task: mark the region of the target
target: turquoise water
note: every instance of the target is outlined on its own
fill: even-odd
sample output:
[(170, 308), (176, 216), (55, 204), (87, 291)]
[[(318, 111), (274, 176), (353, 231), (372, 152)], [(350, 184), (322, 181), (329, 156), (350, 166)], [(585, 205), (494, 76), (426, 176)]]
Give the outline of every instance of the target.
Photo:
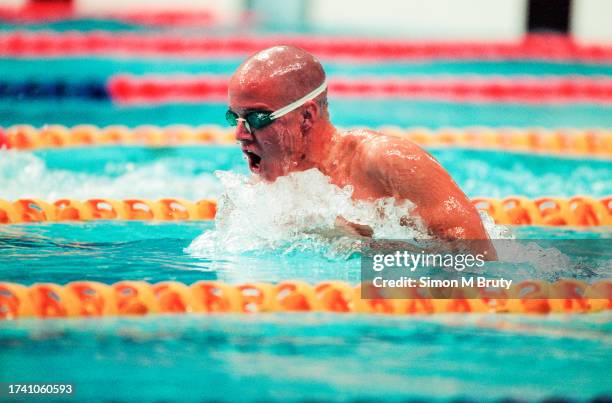
[[(404, 127), (417, 126), (435, 128), (452, 126), (456, 127), (483, 126), (501, 127), (506, 126), (564, 128), (568, 127), (587, 128), (612, 126), (612, 108), (599, 105), (580, 104), (574, 105), (474, 104), (444, 102), (401, 100), (380, 100), (342, 99), (330, 99), (330, 112), (333, 123), (342, 127), (394, 125)], [(0, 121), (6, 126), (26, 123), (38, 127), (47, 124), (77, 125), (86, 122), (93, 122), (101, 126), (116, 124), (131, 126), (146, 124), (169, 125), (179, 123), (194, 125), (213, 124), (223, 126), (227, 105), (218, 103), (150, 106), (116, 106), (109, 101), (91, 102), (71, 100), (53, 101), (28, 101), (28, 107), (23, 109), (17, 101), (0, 100)]]
[[(494, 401), (510, 398), (530, 401), (558, 397), (586, 400), (611, 394), (608, 376), (612, 356), (611, 313), (587, 315), (552, 315), (540, 318), (521, 315), (448, 315), (398, 318), (381, 316), (328, 314), (235, 316), (169, 315), (139, 319), (120, 318), (0, 322), (0, 375), (11, 381), (72, 382), (78, 401), (95, 399), (199, 401), (204, 398), (231, 401), (367, 400), (402, 401), (406, 399)], [(0, 226), (0, 279), (25, 284), (45, 281), (61, 283), (82, 279), (110, 283), (125, 279), (152, 281), (174, 280), (190, 284), (199, 280), (218, 280), (227, 282), (301, 280), (313, 283), (330, 279), (358, 283), (360, 276), (358, 256), (347, 260), (329, 258), (315, 251), (280, 254), (273, 250), (254, 253), (194, 256), (183, 251), (197, 235), (213, 229), (213, 222), (162, 223), (101, 221), (86, 223), (52, 223)], [(32, 153), (0, 152), (0, 196), (34, 193), (47, 199), (68, 195), (83, 197), (108, 194), (117, 197), (218, 196), (221, 187), (211, 173), (215, 168), (246, 173), (239, 151), (230, 146), (149, 149), (141, 147), (99, 147), (86, 150), (42, 150)], [(507, 153), (445, 149), (431, 150), (469, 194), (600, 195), (611, 194), (610, 162)], [(562, 228), (516, 227), (511, 230), (520, 239), (610, 239), (610, 228)], [(565, 271), (586, 281), (602, 278), (602, 273), (581, 275)]]
[[(539, 317), (521, 315), (447, 315), (399, 318), (369, 315), (196, 315), (120, 318), (0, 322), (0, 382), (66, 382), (75, 384), (74, 401), (111, 400), (182, 401), (297, 401), (312, 400), (371, 401), (438, 400), (499, 401), (505, 398), (528, 401), (550, 398), (587, 400), (612, 394), (609, 376), (612, 360), (612, 314), (554, 315)], [(111, 283), (124, 279), (156, 281), (174, 280), (186, 283), (214, 279), (231, 283), (301, 279), (311, 283), (331, 279), (357, 283), (360, 277), (358, 256), (347, 259), (329, 257), (320, 249), (288, 252), (274, 249), (254, 252), (193, 255), (184, 251), (199, 234), (213, 229), (213, 222), (162, 223), (101, 221), (85, 223), (52, 223), (0, 226), (0, 280), (30, 284), (43, 281), (62, 283), (82, 279)], [(163, 148), (107, 147), (0, 153), (0, 198), (38, 197), (49, 200), (65, 197), (159, 198), (163, 197), (218, 198), (223, 190), (214, 170), (248, 173), (238, 148), (229, 146)], [(530, 197), (587, 195), (600, 198), (612, 194), (612, 167), (609, 160), (567, 158), (516, 153), (436, 148), (430, 150), (470, 197), (520, 195)], [(585, 104), (575, 105), (474, 104), (396, 100), (337, 99), (329, 100), (333, 122), (344, 127), (388, 125), (438, 127), (448, 126), (585, 127), (612, 127), (611, 107)], [(128, 124), (224, 124), (225, 104), (119, 106), (109, 102), (0, 100), (0, 124)], [(39, 79), (104, 80), (117, 73), (145, 74), (192, 73), (229, 75), (239, 62), (236, 58), (212, 60), (143, 59), (130, 58), (0, 59), (0, 73), (5, 80)], [(612, 65), (529, 62), (438, 61), (427, 63), (324, 63), (329, 76), (492, 75), (612, 75)], [(514, 227), (510, 231), (520, 239), (610, 239), (610, 228), (562, 228)], [(139, 29), (129, 24), (94, 21), (77, 21), (43, 25), (37, 28), (72, 29)], [(551, 280), (562, 274), (590, 281), (606, 277), (606, 273), (556, 267), (544, 274)], [(2, 24), (0, 29), (13, 29), (11, 24)]]
[[(219, 170), (248, 174), (246, 166), (238, 146), (212, 146), (159, 148), (111, 146), (82, 149), (59, 149), (41, 150), (31, 153), (0, 151), (0, 198), (38, 197), (50, 200), (66, 197), (78, 198), (107, 197), (121, 198), (134, 197), (154, 198), (167, 197), (181, 197), (191, 200), (219, 197), (222, 188), (213, 172)], [(609, 160), (600, 160), (503, 152), (481, 151), (451, 148), (431, 148), (431, 152), (450, 173), (459, 186), (471, 197), (503, 197), (518, 195), (534, 198), (545, 196), (569, 197), (579, 194), (602, 197), (612, 194), (612, 168)]]
[(138, 319), (66, 320), (0, 322), (0, 342), (3, 346), (1, 366), (10, 369), (11, 379), (68, 382), (75, 384), (75, 400), (168, 401), (271, 401), (405, 401), (411, 399), (446, 401), (459, 399), (482, 402), (512, 398), (522, 402), (558, 397), (583, 401), (610, 393), (609, 375), (611, 355), (611, 317), (606, 314), (537, 317), (488, 315), (456, 315), (429, 317), (392, 317), (321, 314), (291, 315), (272, 314), (255, 316), (168, 316)]
[[(0, 226), (0, 278), (6, 281), (28, 284), (39, 282), (65, 283), (78, 280), (92, 280), (110, 284), (125, 279), (153, 282), (166, 281), (178, 281), (189, 284), (202, 280), (218, 280), (234, 284), (249, 281), (275, 282), (298, 279), (311, 283), (332, 280), (341, 280), (355, 284), (360, 281), (360, 259), (357, 254), (348, 259), (324, 255), (323, 248), (312, 250), (284, 251), (269, 249), (248, 252), (219, 254), (212, 251), (204, 254), (189, 254), (184, 251), (197, 236), (213, 228), (214, 222), (169, 223), (96, 221), (87, 223), (49, 223)], [(512, 230), (517, 238), (527, 240), (552, 239), (584, 239), (593, 240), (612, 239), (608, 228), (583, 229), (565, 228), (517, 227)], [(573, 264), (567, 268), (559, 265), (554, 272), (531, 277), (554, 281), (561, 275), (579, 278), (589, 283), (611, 275), (609, 268), (603, 271), (572, 271)], [(507, 278), (519, 281), (526, 279), (526, 272), (514, 273), (518, 267), (510, 263), (488, 264), (486, 272), (499, 271)], [(567, 249), (561, 250), (571, 257), (577, 257), (594, 249), (593, 243), (578, 243), (575, 247), (583, 249), (572, 256)]]
[[(29, 58), (26, 63), (21, 58), (4, 58), (0, 60), (0, 68), (4, 79), (45, 78), (61, 78), (74, 80), (83, 79), (105, 79), (119, 73), (139, 75), (152, 74), (169, 74), (178, 73), (228, 75), (238, 67), (242, 60), (237, 58), (199, 59), (145, 58), (135, 58), (109, 59), (98, 57), (72, 57), (68, 58), (46, 59)], [(469, 75), (475, 74), (487, 76), (496, 75), (512, 76), (531, 75), (539, 76), (554, 75), (570, 75), (603, 76), (612, 75), (612, 66), (603, 64), (563, 63), (532, 61), (445, 61), (408, 63), (396, 62), (374, 62), (357, 64), (328, 61), (323, 60), (323, 65), (328, 76), (365, 75), (374, 76)]]
[[(94, 31), (98, 30), (119, 31), (135, 31), (148, 30), (148, 28), (142, 26), (114, 20), (92, 19), (81, 18), (77, 19), (51, 22), (29, 23), (25, 26), (29, 30), (35, 31), (40, 30), (44, 31), (48, 30), (59, 31)], [(0, 25), (0, 30), (9, 31), (25, 29), (24, 24), (16, 23), (2, 22)]]

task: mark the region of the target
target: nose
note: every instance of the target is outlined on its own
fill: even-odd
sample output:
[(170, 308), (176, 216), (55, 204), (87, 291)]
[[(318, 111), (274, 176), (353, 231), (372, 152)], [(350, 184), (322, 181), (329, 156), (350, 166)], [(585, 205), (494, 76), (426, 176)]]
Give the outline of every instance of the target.
[(254, 140), (252, 133), (248, 130), (246, 125), (246, 121), (242, 120), (243, 119), (238, 119), (237, 121), (236, 132), (236, 139), (239, 141), (250, 141)]

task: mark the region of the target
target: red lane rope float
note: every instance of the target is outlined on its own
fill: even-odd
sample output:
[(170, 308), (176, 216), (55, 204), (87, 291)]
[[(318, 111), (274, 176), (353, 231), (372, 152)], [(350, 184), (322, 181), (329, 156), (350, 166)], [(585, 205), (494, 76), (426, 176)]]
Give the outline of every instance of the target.
[[(143, 199), (132, 199), (118, 200), (101, 198), (81, 201), (66, 198), (50, 203), (37, 199), (21, 199), (11, 202), (0, 199), (0, 224), (7, 224), (54, 221), (125, 220), (167, 221), (204, 220), (214, 219), (216, 212), (216, 202), (211, 200), (203, 200), (192, 202), (178, 198), (166, 198), (155, 201)], [(581, 226), (612, 226), (612, 197), (599, 199), (583, 196), (575, 196), (567, 199), (563, 198), (542, 197), (533, 200), (515, 196), (503, 199), (483, 198), (475, 198), (471, 200), (477, 209), (487, 212), (497, 224), (512, 225)]]
[[(521, 77), (459, 77), (361, 78), (333, 78), (329, 80), (328, 87), (330, 95), (335, 97), (432, 99), (459, 102), (503, 102), (526, 103), (585, 103), (612, 104), (612, 78), (603, 76), (595, 77), (581, 76), (565, 77), (537, 76)], [(227, 95), (227, 78), (215, 76), (142, 76), (119, 75), (111, 78), (108, 83), (108, 90), (113, 100), (123, 104), (145, 104), (217, 102), (225, 102)]]
[(79, 19), (100, 19), (115, 20), (142, 25), (161, 26), (190, 26), (207, 27), (215, 25), (220, 22), (213, 12), (204, 10), (187, 12), (178, 10), (174, 11), (148, 11), (124, 13), (83, 13), (71, 7), (58, 7), (57, 4), (30, 4), (25, 7), (0, 7), (0, 20), (15, 23), (45, 23), (76, 20)]
[(13, 31), (0, 34), (0, 55), (19, 57), (54, 57), (100, 55), (128, 55), (140, 57), (178, 56), (183, 57), (242, 57), (279, 43), (298, 46), (324, 59), (358, 59), (378, 62), (388, 60), (428, 60), (441, 59), (506, 60), (529, 59), (563, 61), (576, 61), (606, 63), (612, 61), (612, 45), (580, 45), (567, 36), (553, 35), (527, 35), (521, 41), (505, 42), (413, 41), (365, 38), (310, 36), (190, 36), (177, 34), (89, 32), (67, 32)]
[[(403, 129), (398, 127), (386, 126), (375, 129), (387, 134), (407, 138), (422, 146), (453, 146), (471, 148), (493, 149), (573, 155), (612, 156), (612, 130), (600, 129), (490, 128), (483, 127), (465, 128), (445, 128), (434, 130), (423, 128), (413, 128)], [(81, 125), (70, 128), (58, 125), (45, 126), (39, 129), (26, 125), (17, 125), (4, 129), (0, 128), (0, 149), (4, 147), (23, 150), (32, 149), (83, 146), (94, 146), (116, 144), (158, 146), (167, 146), (201, 144), (230, 144), (236, 142), (233, 129), (216, 126), (192, 127), (181, 125), (159, 127), (147, 125), (130, 129), (124, 126), (111, 126), (100, 128), (90, 125)]]
[(113, 100), (123, 104), (159, 104), (177, 102), (226, 102), (228, 92), (227, 77), (204, 76), (200, 77), (189, 76), (171, 77), (164, 76), (148, 77), (140, 77), (125, 75), (117, 75), (110, 79), (107, 86)]
[[(355, 286), (339, 281), (329, 281), (313, 285), (298, 281), (286, 281), (278, 284), (258, 283), (231, 285), (215, 281), (199, 281), (190, 286), (178, 282), (168, 281), (152, 284), (140, 281), (123, 281), (110, 285), (89, 281), (74, 281), (63, 286), (50, 283), (38, 283), (31, 286), (0, 282), (0, 320), (7, 320), (32, 317), (45, 318), (70, 317), (135, 316), (153, 314), (220, 313), (303, 312), (366, 313), (391, 314), (480, 313), (520, 313), (537, 314), (560, 313), (586, 313), (612, 310), (612, 280), (604, 280), (591, 284), (571, 279), (561, 279), (553, 283), (531, 280), (516, 283), (509, 290), (490, 296), (489, 291), (471, 288), (453, 291), (457, 295), (449, 299), (433, 298), (426, 289), (424, 295), (411, 295), (413, 290), (402, 290), (402, 294), (391, 300), (382, 296), (369, 299), (362, 298), (362, 284)], [(363, 283), (364, 287), (372, 285)]]

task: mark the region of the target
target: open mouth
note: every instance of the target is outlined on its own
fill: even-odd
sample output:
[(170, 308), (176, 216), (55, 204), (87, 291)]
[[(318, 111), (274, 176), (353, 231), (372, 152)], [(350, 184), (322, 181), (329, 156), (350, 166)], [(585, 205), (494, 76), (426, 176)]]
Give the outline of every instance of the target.
[(252, 172), (259, 173), (261, 169), (261, 163), (262, 157), (250, 151), (243, 150), (244, 154), (247, 156), (249, 167)]

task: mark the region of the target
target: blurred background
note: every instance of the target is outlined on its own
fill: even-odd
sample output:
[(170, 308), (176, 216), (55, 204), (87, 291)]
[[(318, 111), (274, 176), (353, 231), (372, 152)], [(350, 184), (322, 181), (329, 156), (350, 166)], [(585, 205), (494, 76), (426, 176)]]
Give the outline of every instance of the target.
[[(540, 97), (554, 84), (541, 80), (544, 92), (535, 87), (533, 96), (479, 98), (472, 81), (478, 77), (498, 83), (500, 77), (532, 76), (543, 79), (550, 75), (566, 78), (610, 76), (612, 26), (606, 21), (612, 13), (612, 4), (605, 0), (461, 0), (404, 1), (242, 0), (156, 1), (39, 0), (1, 0), (0, 5), (1, 101), (56, 101), (51, 109), (36, 105), (25, 109), (1, 102), (0, 118), (4, 125), (22, 123), (37, 125), (49, 123), (78, 124), (86, 121), (96, 124), (184, 123), (197, 124), (222, 123), (223, 107), (217, 105), (225, 100), (224, 88), (217, 90), (192, 88), (162, 89), (160, 82), (175, 87), (196, 75), (228, 76), (248, 54), (277, 43), (292, 43), (310, 50), (322, 60), (332, 78), (384, 78), (421, 84), (431, 77), (453, 81), (435, 89), (423, 89), (424, 93), (378, 94), (378, 98), (401, 98), (398, 106), (385, 105), (384, 115), (376, 108), (357, 111), (352, 101), (364, 101), (361, 90), (330, 91), (347, 102), (338, 103), (334, 119), (340, 125), (391, 124), (432, 127), (478, 125), (543, 126), (610, 126), (610, 111), (593, 108), (584, 111), (586, 103), (609, 103), (608, 81), (594, 80), (589, 88), (552, 89), (552, 100)], [(465, 107), (458, 107), (456, 97), (446, 93), (456, 90), (458, 79), (473, 91), (462, 98)], [(510, 113), (498, 114), (490, 103), (511, 100)], [(153, 104), (157, 104), (155, 118), (136, 112)], [(130, 109), (108, 109), (103, 102), (111, 100), (115, 105), (130, 103)], [(558, 96), (578, 104), (570, 115)], [(139, 77), (114, 85), (122, 74), (133, 74)], [(518, 103), (540, 103), (529, 110), (517, 107)], [(473, 106), (475, 101), (488, 101), (477, 110)], [(187, 101), (192, 105), (181, 108), (171, 106)], [(518, 92), (504, 81), (508, 93)], [(436, 101), (436, 106), (424, 105), (424, 101)], [(442, 105), (440, 101), (455, 101), (450, 105)], [(80, 100), (76, 107), (70, 102)], [(515, 86), (526, 82), (519, 79)]]
[[(200, 30), (205, 29), (225, 30), (229, 32), (246, 31), (251, 29), (298, 32), (341, 32), (353, 35), (373, 34), (411, 38), (474, 39), (483, 41), (520, 39), (527, 32), (551, 31), (570, 34), (580, 42), (604, 43), (612, 41), (612, 29), (607, 22), (612, 14), (612, 6), (608, 0), (434, 0), (425, 2), (414, 0), (382, 0), (374, 2), (366, 0), (293, 0), (289, 1), (267, 0), (153, 0), (144, 2), (139, 0), (3, 0), (0, 4), (5, 27), (12, 22), (17, 23), (49, 24), (54, 28), (84, 28), (80, 24), (67, 22), (81, 20), (125, 20), (126, 25), (115, 24), (117, 28), (134, 28), (129, 22), (145, 25), (170, 26), (184, 26)], [(88, 28), (96, 27), (93, 23)]]

